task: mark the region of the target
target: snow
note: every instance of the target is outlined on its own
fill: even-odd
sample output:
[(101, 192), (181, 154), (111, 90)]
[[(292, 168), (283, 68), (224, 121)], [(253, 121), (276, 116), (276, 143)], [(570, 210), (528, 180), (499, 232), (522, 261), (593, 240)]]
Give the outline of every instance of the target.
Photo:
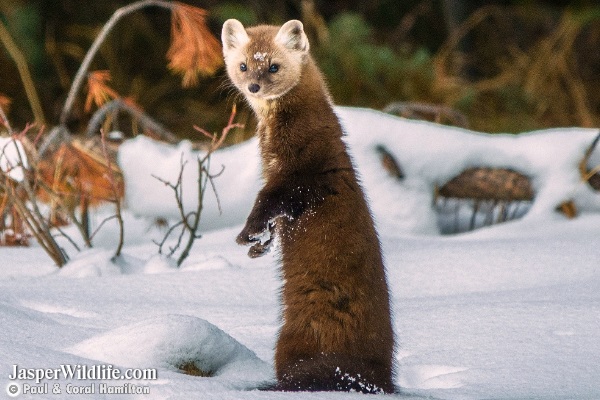
[(254, 59), (261, 62), (264, 62), (267, 55), (267, 53), (265, 52), (256, 52), (253, 56)]
[[(337, 108), (347, 132), (346, 138), (377, 221), (388, 273), (397, 341), (397, 383), (401, 398), (471, 399), (492, 398), (515, 399), (600, 399), (600, 245), (600, 196), (581, 183), (576, 171), (581, 156), (598, 131), (574, 128), (534, 132), (516, 136), (495, 136), (392, 117), (371, 110)], [(111, 365), (116, 368), (157, 368), (158, 379), (121, 381), (62, 379), (46, 381), (51, 389), (54, 383), (79, 385), (131, 383), (149, 388), (150, 395), (86, 395), (81, 398), (216, 399), (325, 399), (358, 398), (356, 393), (272, 393), (255, 390), (273, 377), (272, 361), (280, 314), (277, 250), (255, 260), (247, 257), (247, 248), (234, 243), (261, 183), (256, 139), (218, 152), (213, 155), (211, 169), (225, 171), (215, 182), (223, 212), (219, 214), (215, 196), (208, 192), (201, 225), (202, 235), (179, 270), (151, 241), (161, 239), (165, 232), (151, 222), (155, 217), (177, 217), (172, 190), (150, 175), (175, 182), (183, 159), (187, 160), (183, 184), (185, 207), (194, 209), (196, 155), (189, 142), (170, 147), (140, 136), (123, 144), (118, 158), (126, 180), (125, 245), (122, 255), (112, 262), (118, 228), (114, 221), (105, 224), (95, 240), (96, 247), (77, 253), (65, 243), (72, 260), (59, 271), (39, 247), (0, 249), (0, 391), (9, 385), (14, 363), (21, 368), (57, 368), (61, 365)], [(458, 235), (440, 235), (432, 205), (431, 186), (447, 181), (465, 168), (482, 164), (516, 169), (532, 177), (537, 195), (524, 218)], [(407, 178), (401, 183), (382, 170), (374, 147), (381, 144), (397, 157)], [(555, 205), (571, 198), (582, 213), (571, 221), (554, 211)], [(208, 377), (185, 375), (178, 368), (187, 363), (212, 374)], [(110, 206), (96, 210), (96, 226), (110, 213)], [(63, 397), (48, 395), (23, 395), (19, 398), (46, 399)], [(17, 381), (22, 386), (36, 381)]]
[(243, 381), (255, 376), (254, 381), (271, 378), (268, 364), (258, 358), (254, 353), (217, 327), (199, 318), (180, 315), (165, 315), (152, 318), (117, 328), (90, 338), (72, 347), (68, 351), (91, 360), (98, 360), (108, 363), (131, 367), (142, 366), (156, 366), (166, 370), (177, 371), (185, 363), (193, 363), (198, 369), (216, 377), (229, 377)]

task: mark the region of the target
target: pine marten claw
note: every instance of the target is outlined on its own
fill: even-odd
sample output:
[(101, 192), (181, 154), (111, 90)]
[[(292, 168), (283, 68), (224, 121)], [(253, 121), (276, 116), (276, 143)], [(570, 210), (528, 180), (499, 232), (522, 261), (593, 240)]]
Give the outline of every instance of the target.
[(257, 240), (255, 239), (253, 240), (250, 236), (242, 231), (236, 238), (236, 243), (240, 245), (249, 245), (255, 242)]

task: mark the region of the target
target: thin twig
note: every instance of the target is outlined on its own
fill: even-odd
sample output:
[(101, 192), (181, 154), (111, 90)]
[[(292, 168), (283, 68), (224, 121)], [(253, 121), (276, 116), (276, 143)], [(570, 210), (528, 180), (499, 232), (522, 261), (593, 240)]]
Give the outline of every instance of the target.
[(71, 243), (71, 244), (78, 252), (81, 251), (80, 248), (74, 240), (68, 235), (59, 227), (55, 227), (55, 229), (61, 234), (59, 235), (65, 238), (65, 239)]
[(169, 228), (161, 241), (162, 242), (158, 242), (154, 240), (152, 240), (159, 248), (159, 254), (162, 254), (162, 249), (166, 241), (169, 237), (172, 232), (178, 227), (182, 225), (183, 223), (182, 221), (178, 221), (178, 222)]
[(589, 171), (587, 166), (588, 162), (596, 147), (600, 141), (600, 131), (587, 149), (582, 160), (579, 165), (580, 173), (583, 181), (589, 181), (591, 177), (595, 175), (596, 173), (600, 172), (600, 165), (596, 167)]
[(121, 210), (121, 204), (118, 191), (117, 185), (115, 179), (115, 173), (113, 169), (111, 164), (111, 160), (108, 154), (105, 132), (101, 129), (101, 139), (102, 149), (103, 155), (107, 164), (107, 178), (111, 187), (113, 193), (115, 205), (115, 209), (116, 213), (115, 216), (118, 222), (119, 228), (119, 241), (113, 258), (116, 258), (120, 256), (124, 243), (124, 223)]

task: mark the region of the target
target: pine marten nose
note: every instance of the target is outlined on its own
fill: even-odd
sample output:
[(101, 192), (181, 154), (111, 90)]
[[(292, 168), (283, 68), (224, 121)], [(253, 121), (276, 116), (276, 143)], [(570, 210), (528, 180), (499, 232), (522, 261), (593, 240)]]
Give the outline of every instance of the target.
[(256, 84), (257, 83), (253, 83), (248, 86), (248, 90), (252, 93), (257, 93), (260, 89), (260, 85)]

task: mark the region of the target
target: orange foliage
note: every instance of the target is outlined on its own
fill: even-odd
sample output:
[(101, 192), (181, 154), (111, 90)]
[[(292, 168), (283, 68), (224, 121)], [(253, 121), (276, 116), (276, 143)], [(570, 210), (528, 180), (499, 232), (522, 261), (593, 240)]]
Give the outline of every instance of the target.
[[(124, 189), (120, 171), (113, 162), (109, 165), (104, 157), (76, 140), (69, 143), (63, 143), (57, 151), (47, 160), (41, 160), (39, 164), (40, 180), (55, 193), (73, 206), (81, 205), (85, 203), (92, 205), (107, 201), (116, 201), (115, 196), (122, 197)], [(115, 195), (109, 174), (114, 174), (118, 191)], [(41, 201), (52, 202), (42, 190), (40, 195)]]
[(11, 103), (11, 100), (7, 97), (1, 94), (0, 95), (0, 106), (4, 111), (6, 114), (8, 111), (8, 109)]
[(223, 63), (220, 43), (212, 34), (206, 24), (206, 11), (202, 9), (174, 1), (171, 20), (171, 45), (167, 54), (170, 69), (183, 75), (183, 86), (188, 87), (196, 85), (199, 74), (209, 75), (214, 73)]
[(109, 70), (101, 70), (99, 71), (94, 71), (89, 73), (88, 78), (88, 93), (85, 104), (85, 111), (89, 112), (93, 103), (98, 107), (100, 107), (111, 99), (119, 97), (118, 93), (107, 85), (111, 78)]

